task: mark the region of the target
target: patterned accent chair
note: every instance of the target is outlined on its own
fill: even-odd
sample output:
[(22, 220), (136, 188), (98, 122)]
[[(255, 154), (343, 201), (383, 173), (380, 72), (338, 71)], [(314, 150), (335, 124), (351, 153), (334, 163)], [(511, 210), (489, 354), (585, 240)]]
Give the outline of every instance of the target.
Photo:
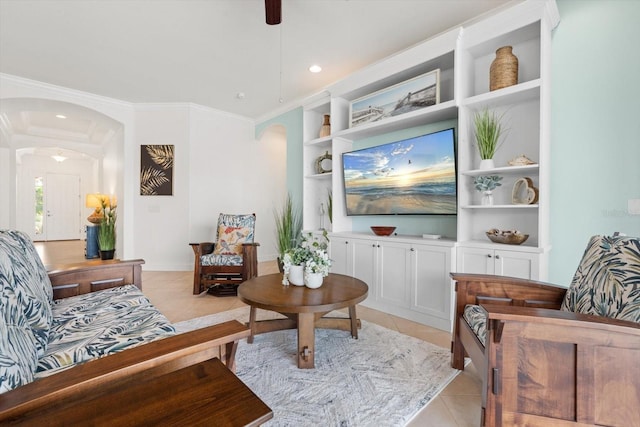
[(482, 425), (576, 426), (595, 425), (620, 426), (640, 425), (640, 362), (640, 238), (620, 236), (594, 236), (590, 240), (569, 288), (509, 277), (451, 273), (456, 283), (456, 308), (452, 349), (452, 367), (464, 370), (465, 355), (471, 358), (483, 381), (482, 408)]
[(193, 294), (200, 294), (206, 290), (211, 294), (218, 296), (232, 296), (237, 295), (237, 288), (240, 283), (257, 276), (257, 248), (259, 244), (254, 242), (256, 214), (233, 215), (221, 213), (218, 219), (216, 231), (216, 242), (190, 243), (194, 253), (194, 273)]

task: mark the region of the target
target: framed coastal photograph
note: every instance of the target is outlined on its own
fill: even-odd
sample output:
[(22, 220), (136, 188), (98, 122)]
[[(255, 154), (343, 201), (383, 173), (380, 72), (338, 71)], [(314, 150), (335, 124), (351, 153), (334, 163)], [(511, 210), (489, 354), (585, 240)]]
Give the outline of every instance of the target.
[(141, 145), (140, 159), (141, 163), (140, 170), (140, 195), (147, 196), (156, 196), (173, 195), (173, 177), (174, 155), (174, 145)]
[(350, 128), (368, 123), (382, 120), (386, 118), (396, 116), (440, 103), (440, 68), (357, 99), (350, 103)]

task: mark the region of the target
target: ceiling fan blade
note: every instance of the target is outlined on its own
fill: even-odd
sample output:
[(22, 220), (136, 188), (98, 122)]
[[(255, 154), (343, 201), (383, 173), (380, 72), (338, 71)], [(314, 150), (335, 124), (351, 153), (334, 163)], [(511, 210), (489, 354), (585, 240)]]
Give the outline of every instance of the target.
[(281, 0), (265, 0), (266, 23), (269, 25), (276, 25), (281, 23)]

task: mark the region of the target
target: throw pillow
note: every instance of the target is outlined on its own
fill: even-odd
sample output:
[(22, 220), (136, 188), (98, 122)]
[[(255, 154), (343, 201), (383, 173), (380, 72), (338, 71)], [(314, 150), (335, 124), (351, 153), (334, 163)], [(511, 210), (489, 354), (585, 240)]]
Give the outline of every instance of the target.
[(221, 225), (218, 228), (218, 239), (215, 246), (214, 253), (216, 255), (242, 255), (242, 243), (250, 243), (249, 237), (251, 233), (250, 229), (243, 227), (237, 227)]

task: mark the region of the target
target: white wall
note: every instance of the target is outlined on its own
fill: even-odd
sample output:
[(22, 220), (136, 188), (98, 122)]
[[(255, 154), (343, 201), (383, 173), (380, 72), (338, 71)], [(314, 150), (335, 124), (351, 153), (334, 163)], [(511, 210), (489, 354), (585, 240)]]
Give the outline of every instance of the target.
[(134, 257), (146, 259), (145, 270), (192, 270), (194, 256), (188, 243), (214, 240), (216, 233), (216, 224), (219, 213), (255, 213), (257, 217), (255, 240), (261, 244), (257, 254), (260, 261), (276, 258), (273, 216), (274, 200), (280, 201), (286, 191), (286, 141), (281, 131), (270, 131), (260, 142), (254, 139), (254, 125), (251, 120), (223, 112), (191, 104), (158, 104), (154, 105), (136, 105), (135, 125), (136, 157), (138, 166), (140, 145), (151, 144), (174, 144), (175, 156), (172, 196), (139, 196), (139, 176), (135, 181), (136, 194), (134, 199), (135, 219)]
[[(193, 107), (191, 119), (190, 176), (191, 184), (190, 223), (189, 238), (191, 242), (212, 241), (216, 233), (215, 226), (219, 213), (256, 213), (256, 240), (261, 245), (258, 251), (259, 261), (275, 259), (277, 255), (274, 230), (273, 207), (278, 206), (286, 191), (286, 140), (281, 130), (275, 129), (267, 134), (259, 141), (254, 140), (254, 122), (233, 115), (200, 107)], [(191, 255), (190, 263), (194, 263)]]
[[(179, 105), (163, 104), (136, 106), (135, 123), (135, 144), (136, 170), (135, 179), (127, 185), (135, 189), (134, 204), (134, 257), (144, 259), (146, 263), (144, 268), (148, 270), (185, 270), (192, 266), (192, 261), (189, 257), (191, 250), (188, 245), (189, 191), (189, 105)], [(140, 145), (165, 145), (170, 144), (175, 146), (175, 154), (172, 196), (141, 196), (139, 191)]]

